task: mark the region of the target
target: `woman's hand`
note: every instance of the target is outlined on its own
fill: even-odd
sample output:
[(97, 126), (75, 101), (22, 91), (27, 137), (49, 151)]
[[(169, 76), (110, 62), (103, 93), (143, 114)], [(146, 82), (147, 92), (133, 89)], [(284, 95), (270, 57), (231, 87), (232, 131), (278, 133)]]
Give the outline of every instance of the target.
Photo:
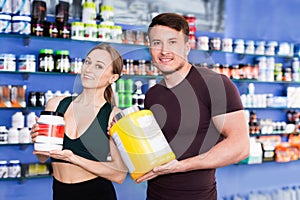
[(70, 162), (73, 162), (71, 161), (74, 156), (73, 152), (70, 150), (52, 150), (50, 151), (35, 151), (33, 152), (34, 154), (48, 156), (56, 159), (63, 160)]
[[(37, 123), (33, 125), (31, 129), (30, 135), (31, 135), (32, 142), (35, 143), (36, 142), (36, 138), (38, 135), (38, 133), (39, 127)], [(36, 119), (37, 122), (39, 118), (38, 117), (34, 118)]]
[(115, 117), (113, 117), (110, 124), (108, 125), (107, 130), (107, 134), (110, 135), (110, 132), (109, 132), (111, 128), (116, 122), (117, 121)]
[(66, 150), (53, 150), (49, 152), (49, 156), (56, 159), (63, 160), (70, 162), (72, 162), (72, 157), (73, 159), (75, 155), (74, 154), (71, 150), (70, 150), (64, 149)]

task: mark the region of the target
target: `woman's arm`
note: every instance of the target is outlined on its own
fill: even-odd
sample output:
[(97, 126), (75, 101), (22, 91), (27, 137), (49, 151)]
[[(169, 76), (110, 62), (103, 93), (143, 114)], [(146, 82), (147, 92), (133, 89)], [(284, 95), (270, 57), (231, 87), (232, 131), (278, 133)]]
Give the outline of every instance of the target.
[[(126, 177), (127, 171), (127, 169), (122, 160), (118, 150), (113, 141), (110, 137), (109, 143), (110, 147), (111, 161), (103, 162), (101, 162), (90, 160), (74, 154), (73, 152), (69, 150), (55, 151), (51, 151), (48, 153), (44, 152), (40, 152), (43, 154), (47, 156), (53, 157), (53, 158), (67, 161), (84, 169), (96, 175), (117, 183), (122, 183)], [(110, 117), (109, 122), (110, 123), (116, 113), (120, 111), (118, 110), (120, 109), (114, 108), (112, 112)]]
[(98, 176), (102, 177), (106, 179), (120, 184), (121, 183), (125, 180), (127, 172), (127, 169), (123, 163), (118, 151), (112, 139), (110, 139), (110, 148), (112, 160), (107, 162), (100, 162), (94, 161), (81, 157), (77, 155), (73, 154), (73, 152), (69, 150), (57, 151), (50, 151), (50, 156), (57, 159), (65, 160), (74, 164)]

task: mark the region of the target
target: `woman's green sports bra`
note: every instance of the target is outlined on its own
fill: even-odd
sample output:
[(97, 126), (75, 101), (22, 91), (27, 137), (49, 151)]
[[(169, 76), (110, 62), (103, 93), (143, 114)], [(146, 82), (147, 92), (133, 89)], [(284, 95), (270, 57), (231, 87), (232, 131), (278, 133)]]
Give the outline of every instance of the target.
[[(106, 102), (101, 108), (98, 113), (96, 117), (88, 128), (80, 137), (75, 139), (70, 139), (65, 133), (63, 144), (63, 149), (69, 149), (75, 154), (84, 158), (91, 160), (105, 162), (110, 152), (109, 139), (107, 132), (108, 123), (110, 114), (112, 110), (112, 106), (110, 103)], [(59, 104), (56, 111), (64, 114), (71, 103), (75, 98), (73, 97), (65, 97)], [(52, 162), (65, 162), (67, 161), (51, 158)]]

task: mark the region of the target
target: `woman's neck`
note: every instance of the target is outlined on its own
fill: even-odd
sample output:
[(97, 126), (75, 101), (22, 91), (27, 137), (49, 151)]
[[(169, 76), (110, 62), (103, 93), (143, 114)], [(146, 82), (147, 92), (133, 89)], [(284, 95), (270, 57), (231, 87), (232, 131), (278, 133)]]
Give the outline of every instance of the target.
[(84, 89), (82, 93), (76, 98), (76, 102), (77, 102), (83, 105), (96, 107), (101, 106), (106, 102), (105, 98), (104, 97), (104, 93), (105, 92), (94, 89)]

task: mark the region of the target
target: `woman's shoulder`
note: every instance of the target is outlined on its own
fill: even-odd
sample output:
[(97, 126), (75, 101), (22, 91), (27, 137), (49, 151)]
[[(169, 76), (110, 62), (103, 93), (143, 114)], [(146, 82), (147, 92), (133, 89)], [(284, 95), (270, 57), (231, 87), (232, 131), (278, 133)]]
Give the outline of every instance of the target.
[(56, 109), (61, 101), (62, 100), (66, 97), (63, 96), (56, 96), (58, 97), (54, 97), (48, 100), (47, 104), (46, 102), (46, 106), (45, 110), (53, 111), (56, 110)]

